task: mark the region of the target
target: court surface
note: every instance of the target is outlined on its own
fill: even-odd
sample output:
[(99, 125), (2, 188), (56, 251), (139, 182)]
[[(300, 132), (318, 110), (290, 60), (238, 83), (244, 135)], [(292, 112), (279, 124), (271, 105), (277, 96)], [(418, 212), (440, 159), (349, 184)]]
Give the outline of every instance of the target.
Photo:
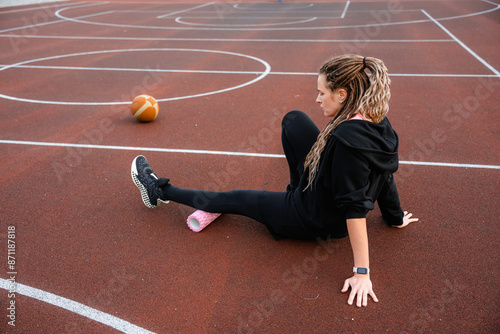
[[(0, 155), (1, 214), (0, 333), (496, 333), (500, 332), (499, 188), (500, 166), (499, 114), (500, 68), (500, 3), (496, 1), (338, 1), (299, 2), (63, 1), (0, 8)], [(240, 216), (224, 215), (198, 234), (188, 229), (185, 218), (195, 210), (174, 203), (147, 210), (130, 176), (130, 165), (135, 156), (145, 154), (157, 174), (182, 187), (215, 190), (246, 189), (285, 190), (289, 176), (280, 141), (281, 119), (290, 109), (304, 110), (321, 128), (327, 123), (315, 101), (317, 70), (326, 59), (345, 52), (383, 59), (393, 80), (389, 119), (400, 136), (400, 169), (395, 175), (403, 208), (421, 220), (402, 230), (386, 226), (377, 208), (368, 215), (372, 283), (380, 302), (361, 309), (347, 305), (348, 295), (340, 293), (344, 280), (352, 275), (352, 253), (348, 238), (321, 242), (274, 240), (260, 223)], [(137, 123), (130, 114), (129, 105), (134, 96), (145, 93), (158, 98), (161, 115), (152, 123)]]

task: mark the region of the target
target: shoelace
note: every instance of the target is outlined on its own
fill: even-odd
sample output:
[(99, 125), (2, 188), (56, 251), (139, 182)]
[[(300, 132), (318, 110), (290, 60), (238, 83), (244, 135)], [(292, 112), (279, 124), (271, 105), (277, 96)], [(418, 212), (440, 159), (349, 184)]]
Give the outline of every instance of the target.
[(152, 176), (152, 182), (157, 188), (162, 187), (169, 183), (170, 180), (166, 178), (158, 178), (158, 176), (154, 173), (150, 167), (148, 167), (144, 169), (145, 172), (151, 176)]

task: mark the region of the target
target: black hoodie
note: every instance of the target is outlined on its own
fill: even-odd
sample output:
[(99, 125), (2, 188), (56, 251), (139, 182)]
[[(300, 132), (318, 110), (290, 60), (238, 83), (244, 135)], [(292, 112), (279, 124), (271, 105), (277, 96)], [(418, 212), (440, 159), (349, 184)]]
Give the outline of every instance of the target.
[(341, 123), (331, 135), (322, 154), (318, 171), (311, 187), (304, 191), (308, 181), (308, 170), (305, 171), (294, 194), (294, 200), (297, 212), (302, 219), (305, 229), (323, 237), (343, 237), (347, 236), (346, 218), (365, 218), (368, 211), (374, 209), (374, 203), (377, 199), (383, 216), (389, 225), (401, 225), (403, 214), (400, 205), (397, 189), (392, 175), (398, 168), (398, 137), (387, 118), (379, 123), (374, 123), (362, 120), (351, 120)]

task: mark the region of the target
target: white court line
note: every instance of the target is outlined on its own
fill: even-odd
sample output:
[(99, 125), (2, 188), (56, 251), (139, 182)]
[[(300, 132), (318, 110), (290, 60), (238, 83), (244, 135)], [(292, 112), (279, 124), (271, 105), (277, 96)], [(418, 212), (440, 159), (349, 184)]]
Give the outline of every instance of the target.
[[(25, 61), (15, 64), (2, 67), (0, 69), (2, 71), (24, 65), (30, 63), (48, 60), (64, 58), (68, 57), (81, 56), (106, 53), (125, 52), (171, 51), (172, 52), (192, 52), (211, 53), (222, 54), (246, 58), (256, 61), (265, 66), (265, 71), (259, 72), (258, 76), (249, 81), (243, 83), (239, 85), (213, 91), (191, 95), (157, 99), (158, 102), (169, 101), (206, 96), (221, 93), (237, 89), (250, 85), (262, 79), (267, 76), (271, 69), (270, 65), (266, 62), (258, 58), (248, 55), (240, 54), (231, 52), (211, 50), (191, 49), (161, 48), (152, 48), (150, 49), (129, 49), (107, 50), (95, 51), (53, 56)], [(3, 94), (0, 94), (0, 97), (16, 101), (22, 101), (26, 102), (47, 104), (70, 105), (116, 105), (129, 104), (129, 101), (97, 102), (72, 102), (52, 101), (31, 99), (19, 98)]]
[[(491, 74), (429, 74), (421, 73), (423, 74), (401, 73), (390, 73), (389, 76), (392, 77), (434, 77), (439, 78), (443, 77), (444, 78), (448, 77), (457, 78), (475, 78), (494, 77), (498, 76)], [(269, 72), (269, 75), (293, 75), (316, 76), (319, 74), (316, 72)]]
[(140, 147), (120, 146), (100, 145), (82, 144), (60, 143), (26, 141), (4, 140), (0, 140), (0, 144), (10, 144), (21, 145), (38, 146), (61, 147), (83, 148), (92, 149), (120, 150), (131, 151), (145, 151), (152, 152), (175, 153), (200, 154), (215, 155), (240, 156), (274, 158), (284, 158), (285, 155), (242, 152), (218, 151), (202, 150), (180, 149), (154, 148)]
[[(287, 158), (282, 154), (270, 154), (260, 153), (240, 152), (222, 151), (202, 150), (180, 149), (154, 148), (125, 146), (101, 145), (84, 144), (62, 143), (28, 141), (6, 140), (0, 140), (0, 144), (26, 145), (31, 146), (65, 147), (95, 149), (116, 150), (133, 151), (152, 152), (173, 153), (196, 154), (214, 155), (237, 156), (272, 158)], [(431, 166), (468, 168), (487, 169), (500, 169), (500, 165), (468, 164), (434, 162), (412, 161), (399, 161), (400, 164)]]
[(493, 5), (500, 6), (500, 4), (490, 1), (486, 0), (482, 0), (482, 1)]
[(344, 19), (347, 12), (348, 6), (349, 8), (350, 1), (347, 1), (347, 2), (341, 16), (341, 19)]
[(500, 165), (493, 165), (471, 164), (467, 164), (449, 163), (433, 162), (411, 161), (399, 161), (400, 164), (413, 165), (433, 166), (444, 167), (470, 168), (485, 169), (500, 169)]
[[(65, 22), (68, 20), (64, 19), (60, 19), (60, 20), (51, 21), (35, 24), (12, 28), (1, 30), (0, 29), (0, 33), (3, 33), (22, 29), (33, 28), (47, 25), (57, 23)], [(102, 3), (97, 3), (93, 4), (88, 4), (80, 6), (66, 7), (63, 9), (69, 9), (82, 8), (92, 6), (100, 5)], [(91, 17), (104, 14), (109, 12), (104, 12), (106, 13), (100, 13), (94, 14), (78, 17), (76, 19), (88, 18)]]
[(209, 6), (214, 4), (214, 2), (210, 2), (212, 3), (208, 3), (204, 4), (194, 7), (183, 10), (178, 11), (163, 15), (156, 17), (159, 19), (174, 15), (182, 13), (193, 10), (204, 7)]
[(469, 78), (476, 78), (493, 77), (497, 77), (496, 75), (490, 74), (438, 74), (401, 74), (396, 73), (392, 74), (389, 74), (390, 77), (448, 77)]
[[(79, 315), (111, 327), (124, 333), (137, 334), (155, 334), (155, 333), (140, 327), (129, 322), (80, 303), (51, 293), (16, 282), (15, 285), (15, 293), (29, 297), (64, 309)], [(11, 290), (11, 282), (0, 277), (0, 288), (4, 289), (8, 291)]]
[[(184, 73), (207, 74), (222, 74), (253, 75), (258, 75), (262, 74), (262, 71), (238, 71), (216, 70), (185, 70), (142, 68), (112, 68), (90, 67), (60, 66), (36, 65), (16, 65), (18, 66), (4, 65), (0, 64), (0, 70), (6, 67), (12, 68), (35, 69), (45, 69), (68, 70), (106, 71), (140, 72), (155, 73)], [(490, 74), (416, 74), (392, 73), (389, 77), (449, 77), (468, 78), (491, 77), (496, 77), (496, 75)], [(285, 75), (308, 76), (317, 76), (318, 72), (269, 72), (268, 75)]]
[(64, 7), (69, 6), (75, 6), (80, 4), (84, 4), (86, 2), (78, 2), (74, 3), (54, 4), (46, 6), (39, 6), (14, 10), (0, 11), (0, 15), (3, 14), (18, 12), (29, 11), (56, 7), (56, 8), (64, 6)]
[[(335, 16), (334, 14), (339, 12), (339, 10), (335, 10), (318, 10), (303, 12), (296, 11), (291, 13), (292, 15), (306, 13), (310, 16), (313, 15), (321, 19), (325, 19), (340, 18), (340, 16)], [(158, 11), (148, 10), (126, 10), (122, 9), (116, 11), (119, 13), (153, 13), (158, 14)], [(221, 17), (213, 12), (213, 10), (209, 10), (205, 11), (201, 10), (202, 11), (196, 11), (196, 13), (201, 14), (214, 14), (211, 16), (205, 16), (205, 18), (217, 19)], [(276, 18), (280, 16), (272, 16), (269, 14), (277, 14), (277, 11), (272, 11), (261, 10), (253, 12), (260, 15), (266, 15), (270, 18), (272, 17)], [(232, 18), (237, 18), (252, 17), (245, 15), (248, 13), (236, 12), (231, 12), (225, 11), (223, 15), (231, 15), (233, 14), (242, 16), (232, 16)], [(370, 13), (374, 10), (351, 10), (350, 13), (362, 14), (363, 13)], [(400, 12), (416, 12), (420, 13), (420, 9), (401, 9)], [(293, 18), (293, 16), (282, 16), (282, 18)], [(278, 12), (278, 14), (283, 14), (282, 12)], [(318, 13), (323, 15), (318, 15)]]
[(196, 23), (183, 21), (184, 17), (177, 17), (175, 20), (176, 23), (193, 26), (216, 27), (222, 27), (220, 26), (229, 27), (252, 27), (267, 26), (265, 27), (274, 26), (290, 25), (297, 24), (306, 23), (314, 21), (318, 18), (314, 17), (297, 21), (292, 21), (280, 23), (271, 23), (249, 24), (218, 24)]
[[(490, 1), (484, 0), (481, 1), (497, 6), (491, 10), (489, 11), (494, 11), (500, 9), (500, 4), (495, 3)], [(477, 13), (472, 13), (470, 14), (465, 14), (460, 16), (460, 18), (465, 18), (473, 16), (477, 15), (475, 14)], [(455, 17), (450, 17), (448, 18), (443, 18), (437, 19), (438, 21), (451, 20), (455, 19)]]
[(324, 39), (320, 40), (308, 39), (238, 39), (216, 38), (171, 38), (125, 37), (110, 37), (88, 36), (62, 36), (52, 35), (4, 34), (0, 34), (0, 38), (29, 38), (52, 39), (64, 39), (87, 40), (115, 40), (138, 41), (195, 41), (218, 42), (276, 42), (289, 43), (293, 42), (298, 43), (339, 43), (343, 42), (348, 43), (363, 43), (367, 42), (380, 43), (429, 43), (452, 42), (456, 41), (452, 39), (427, 39), (405, 40), (370, 39), (361, 40), (361, 39), (352, 40), (346, 39)]
[(468, 47), (455, 36), (447, 29), (440, 23), (430, 15), (424, 10), (421, 11), (432, 21), (446, 33), (474, 57), (480, 62), (493, 72), (495, 75), (500, 77), (500, 72), (495, 69), (494, 67), (489, 64)]
[[(171, 69), (133, 68), (112, 68), (90, 67), (59, 66), (30, 65), (20, 65), (11, 68), (39, 69), (48, 69), (71, 70), (78, 70), (101, 71), (112, 71), (135, 72), (145, 72), (150, 73), (154, 72), (165, 73), (184, 73), (207, 74), (241, 74), (260, 75), (265, 71), (236, 71), (214, 70), (175, 70)], [(10, 65), (0, 65), (0, 69), (1, 69)]]
[[(279, 11), (286, 10), (292, 10), (303, 9), (307, 8), (314, 7), (314, 3), (310, 3), (306, 5), (302, 5), (302, 4), (298, 6), (296, 4), (292, 4), (290, 3), (285, 5), (282, 3), (278, 5), (277, 6), (271, 3), (265, 6), (271, 5), (272, 6), (270, 10), (251, 7), (240, 7), (241, 3), (233, 4), (233, 8), (242, 10), (246, 10), (262, 12), (276, 12), (278, 9)], [(260, 5), (265, 4), (267, 3), (261, 2), (248, 2), (248, 4), (255, 4)]]
[[(418, 20), (398, 22), (378, 23), (372, 23), (357, 25), (331, 26), (305, 27), (295, 27), (279, 28), (275, 27), (271, 28), (241, 28), (231, 27), (227, 28), (207, 27), (181, 27), (149, 26), (133, 25), (119, 24), (115, 24), (103, 22), (96, 22), (80, 20), (77, 18), (71, 18), (60, 14), (67, 9), (63, 8), (55, 13), (56, 16), (69, 21), (102, 26), (125, 27), (131, 28), (152, 29), (190, 30), (257, 30), (296, 31), (314, 30), (337, 29), (366, 28), (371, 27), (378, 27), (398, 25), (406, 25), (411, 24), (432, 22), (429, 20)], [(491, 9), (478, 12), (450, 17), (445, 17), (437, 20), (451, 20), (456, 19), (489, 13), (500, 9), (500, 5)]]
[[(284, 17), (270, 16), (266, 16), (260, 15), (262, 16), (232, 16), (234, 17), (227, 16), (224, 18), (235, 20), (268, 20), (272, 19), (279, 20), (289, 20), (293, 19), (300, 20), (310, 19), (312, 17), (310, 16), (288, 16)], [(209, 20), (220, 19), (220, 17), (218, 16), (179, 16), (183, 19), (202, 19)], [(319, 17), (315, 16), (315, 18), (320, 19), (331, 19), (331, 17)]]

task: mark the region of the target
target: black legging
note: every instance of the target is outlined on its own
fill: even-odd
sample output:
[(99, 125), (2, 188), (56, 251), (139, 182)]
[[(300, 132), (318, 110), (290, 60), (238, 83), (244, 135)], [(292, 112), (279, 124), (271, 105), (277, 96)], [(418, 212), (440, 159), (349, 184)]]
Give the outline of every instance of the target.
[(320, 132), (318, 128), (308, 115), (300, 111), (291, 111), (285, 115), (282, 121), (282, 143), (284, 152), (289, 165), (290, 175), (290, 182), (286, 192), (277, 192), (250, 190), (236, 190), (220, 192), (186, 189), (181, 188), (168, 184), (162, 189), (166, 199), (209, 212), (226, 213), (242, 215), (264, 223), (275, 238), (285, 237), (296, 238), (312, 238), (316, 237), (307, 234), (302, 225), (293, 204), (293, 191), (297, 187), (302, 174), (305, 159)]

